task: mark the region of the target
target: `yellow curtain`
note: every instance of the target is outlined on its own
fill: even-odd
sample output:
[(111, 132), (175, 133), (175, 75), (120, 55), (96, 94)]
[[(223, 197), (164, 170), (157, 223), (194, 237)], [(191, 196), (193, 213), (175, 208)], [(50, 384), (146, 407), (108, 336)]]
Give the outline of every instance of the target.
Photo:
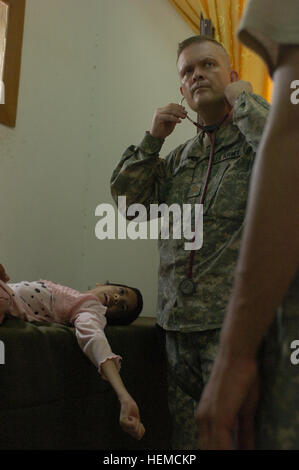
[(232, 65), (234, 69), (238, 71), (240, 79), (246, 80), (252, 83), (255, 92), (270, 102), (272, 91), (272, 82), (268, 74), (267, 69), (262, 60), (254, 53), (239, 42), (236, 36), (236, 30), (246, 4), (247, 0), (169, 0), (181, 15), (188, 23), (196, 35), (200, 33), (200, 13), (202, 12), (203, 16), (211, 20), (215, 29), (215, 39), (222, 43), (230, 55)]

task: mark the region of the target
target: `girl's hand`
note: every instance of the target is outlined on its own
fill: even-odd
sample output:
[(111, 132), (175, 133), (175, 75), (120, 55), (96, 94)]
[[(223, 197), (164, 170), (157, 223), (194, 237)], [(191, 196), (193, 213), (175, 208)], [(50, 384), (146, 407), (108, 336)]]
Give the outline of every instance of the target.
[(0, 264), (0, 280), (2, 280), (4, 282), (8, 282), (10, 279), (6, 272), (4, 267)]
[(128, 433), (129, 435), (138, 440), (142, 438), (145, 432), (145, 429), (143, 425), (140, 420), (139, 410), (137, 404), (129, 394), (120, 399), (121, 408), (120, 415), (120, 425), (124, 432)]

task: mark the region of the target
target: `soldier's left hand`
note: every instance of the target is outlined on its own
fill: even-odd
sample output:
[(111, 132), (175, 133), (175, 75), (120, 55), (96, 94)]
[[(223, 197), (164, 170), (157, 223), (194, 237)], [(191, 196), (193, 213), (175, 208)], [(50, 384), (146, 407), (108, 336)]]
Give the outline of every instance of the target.
[(230, 105), (233, 106), (235, 101), (238, 97), (243, 91), (248, 92), (252, 92), (253, 90), (251, 83), (243, 80), (239, 80), (229, 84), (225, 89), (224, 93), (227, 100)]

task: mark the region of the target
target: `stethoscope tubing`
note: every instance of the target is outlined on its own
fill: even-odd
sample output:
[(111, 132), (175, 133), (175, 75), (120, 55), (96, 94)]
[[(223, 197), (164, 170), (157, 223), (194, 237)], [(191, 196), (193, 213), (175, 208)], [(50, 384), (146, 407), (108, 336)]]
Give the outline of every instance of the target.
[[(211, 126), (203, 126), (198, 123), (194, 121), (187, 115), (187, 119), (191, 122), (197, 127), (207, 134), (211, 144), (210, 149), (210, 153), (209, 158), (208, 167), (203, 188), (199, 204), (203, 204), (205, 199), (208, 186), (210, 178), (212, 167), (214, 159), (215, 149), (215, 145), (217, 132), (228, 116), (229, 116), (230, 112), (228, 112), (220, 122)], [(193, 265), (194, 263), (195, 250), (190, 250), (189, 263), (187, 274), (187, 279), (192, 280)], [(180, 102), (181, 106), (185, 98), (183, 97)], [(195, 239), (195, 234), (192, 241), (193, 243)], [(196, 231), (198, 227), (195, 227), (195, 233)], [(207, 129), (214, 129), (211, 131)]]

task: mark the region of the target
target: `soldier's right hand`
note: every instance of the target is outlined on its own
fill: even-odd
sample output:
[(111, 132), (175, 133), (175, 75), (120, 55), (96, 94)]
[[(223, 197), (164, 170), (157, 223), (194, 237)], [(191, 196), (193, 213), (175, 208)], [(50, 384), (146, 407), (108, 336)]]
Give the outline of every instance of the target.
[(186, 118), (187, 112), (184, 106), (175, 103), (171, 103), (166, 106), (157, 109), (153, 117), (150, 133), (152, 136), (164, 139), (172, 133), (176, 125), (181, 122), (181, 120)]

